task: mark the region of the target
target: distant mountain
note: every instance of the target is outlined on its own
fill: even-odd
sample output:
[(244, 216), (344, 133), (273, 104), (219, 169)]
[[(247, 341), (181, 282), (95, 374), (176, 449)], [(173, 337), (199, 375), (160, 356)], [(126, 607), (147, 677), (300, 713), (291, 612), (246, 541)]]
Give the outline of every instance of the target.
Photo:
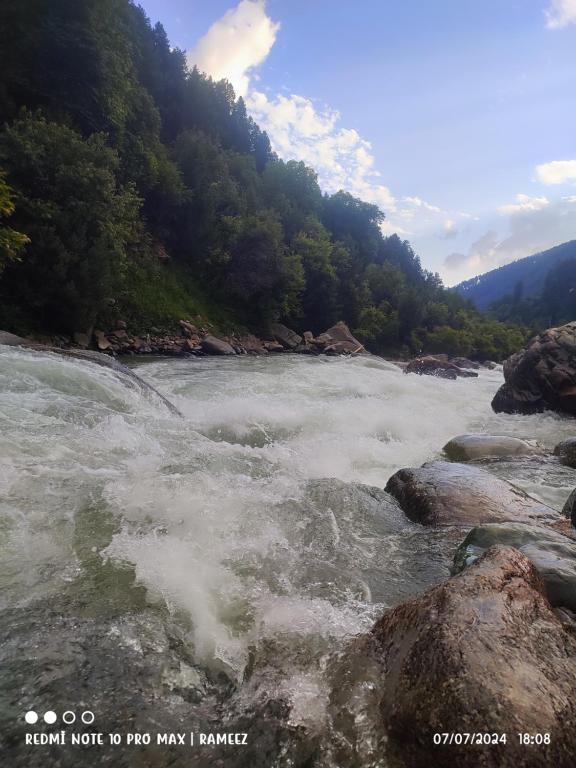
[(515, 261), (493, 270), (465, 281), (455, 286), (453, 290), (471, 301), (480, 310), (486, 310), (491, 303), (514, 292), (520, 283), (523, 298), (540, 294), (549, 271), (559, 263), (568, 259), (576, 259), (576, 239), (531, 256)]

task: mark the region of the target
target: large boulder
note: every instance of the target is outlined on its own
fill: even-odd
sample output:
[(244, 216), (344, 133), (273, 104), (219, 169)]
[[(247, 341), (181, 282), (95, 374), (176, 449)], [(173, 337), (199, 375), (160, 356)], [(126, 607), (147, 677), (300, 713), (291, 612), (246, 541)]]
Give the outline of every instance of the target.
[(207, 335), (202, 339), (201, 348), (204, 353), (211, 355), (234, 355), (235, 353), (234, 348), (227, 342), (211, 335)]
[(541, 453), (541, 449), (532, 441), (506, 436), (479, 434), (465, 434), (453, 438), (444, 446), (443, 451), (453, 461), (466, 461), (492, 457), (515, 456)]
[(505, 383), (497, 392), (492, 402), (492, 407), (497, 412), (534, 414), (549, 409), (576, 415), (576, 321), (563, 326), (549, 329), (532, 339), (525, 348), (508, 358), (504, 364), (504, 373)]
[(302, 342), (302, 337), (286, 326), (280, 323), (273, 323), (270, 328), (270, 334), (275, 341), (281, 344), (284, 349), (295, 350)]
[(353, 335), (348, 327), (344, 322), (340, 321), (313, 340), (314, 344), (322, 349), (325, 353), (332, 354), (367, 354), (364, 345), (357, 339)]
[(477, 466), (443, 461), (432, 461), (419, 468), (403, 468), (390, 478), (386, 486), (386, 491), (396, 498), (409, 519), (427, 526), (454, 524), (476, 525), (483, 522), (498, 522), (517, 521), (521, 522), (542, 521), (552, 522), (558, 519), (559, 513), (529, 496), (523, 491)]
[[(386, 613), (369, 634), (352, 642), (347, 655), (331, 669), (333, 685), (330, 708), (335, 724), (335, 743), (339, 748), (339, 765), (386, 765), (404, 768), (529, 768), (572, 768), (576, 751), (576, 636), (562, 623), (547, 601), (536, 569), (524, 555), (513, 548), (496, 546), (459, 575)], [(549, 735), (541, 745), (526, 746), (519, 737), (521, 733)], [(440, 743), (435, 743), (434, 734), (440, 734)]]
[(558, 457), (561, 464), (574, 468), (576, 468), (576, 437), (572, 437), (564, 440), (557, 444), (554, 449), (554, 455)]
[(420, 375), (429, 375), (454, 380), (460, 377), (478, 377), (477, 373), (473, 371), (464, 369), (445, 359), (440, 356), (425, 356), (416, 358), (410, 361), (404, 369), (405, 374), (414, 373)]
[(458, 573), (475, 561), (492, 546), (499, 544), (516, 548), (529, 558), (536, 568), (544, 584), (548, 599), (553, 606), (566, 607), (576, 613), (576, 541), (548, 527), (518, 523), (503, 523), (476, 527), (467, 536), (458, 549), (454, 562), (454, 572)]

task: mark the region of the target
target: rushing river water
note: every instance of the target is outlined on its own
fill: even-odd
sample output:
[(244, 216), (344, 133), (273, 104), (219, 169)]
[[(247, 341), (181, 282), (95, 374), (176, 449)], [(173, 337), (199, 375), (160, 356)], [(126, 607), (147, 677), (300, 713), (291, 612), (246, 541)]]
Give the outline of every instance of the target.
[[(388, 504), (382, 490), (393, 472), (440, 456), (443, 444), (459, 433), (476, 431), (536, 438), (548, 448), (572, 433), (570, 422), (552, 415), (510, 416), (492, 414), (489, 403), (501, 381), (501, 372), (482, 371), (479, 378), (454, 381), (404, 375), (397, 367), (377, 358), (250, 357), (138, 361), (137, 373), (181, 409), (182, 419), (111, 370), (53, 355), (0, 347), (0, 619), (14, 628), (3, 639), (0, 716), (7, 726), (22, 714), (13, 707), (30, 707), (45, 695), (68, 698), (50, 703), (60, 711), (76, 701), (101, 712), (107, 685), (115, 697), (135, 679), (120, 680), (132, 662), (115, 659), (114, 654), (154, 659), (156, 678), (164, 655), (170, 662), (161, 681), (172, 697), (150, 703), (150, 711), (169, 708), (181, 721), (190, 706), (199, 722), (283, 721), (296, 733), (314, 733), (325, 766), (337, 764), (318, 744), (329, 735), (327, 659), (390, 607), (446, 577), (461, 533), (450, 529), (431, 531), (409, 522)], [(525, 462), (500, 462), (493, 470), (559, 509), (574, 485), (574, 470)], [(309, 765), (285, 747), (286, 763), (277, 748), (262, 765)], [(107, 645), (104, 657), (85, 649), (101, 632)], [(152, 620), (151, 609), (170, 630), (168, 641)], [(274, 700), (282, 705), (272, 716), (267, 708)], [(97, 657), (98, 674), (86, 672)], [(34, 764), (20, 756), (12, 765)], [(83, 679), (81, 694), (70, 682)]]

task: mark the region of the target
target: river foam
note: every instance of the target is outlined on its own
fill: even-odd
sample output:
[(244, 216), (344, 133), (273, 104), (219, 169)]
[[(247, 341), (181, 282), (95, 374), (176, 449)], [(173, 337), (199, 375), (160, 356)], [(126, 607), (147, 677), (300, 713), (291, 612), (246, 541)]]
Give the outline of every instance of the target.
[[(479, 378), (453, 381), (404, 375), (398, 367), (377, 358), (313, 358), (294, 356), (137, 361), (138, 373), (182, 410), (183, 419), (168, 413), (164, 405), (129, 387), (112, 371), (82, 362), (15, 348), (0, 348), (0, 587), (4, 606), (21, 605), (78, 584), (95, 563), (130, 570), (150, 602), (165, 605), (186, 631), (195, 661), (239, 683), (249, 670), (259, 695), (288, 690), (295, 720), (323, 716), (322, 659), (352, 636), (367, 629), (382, 610), (444, 578), (460, 536), (448, 529), (426, 533), (397, 513), (380, 490), (394, 471), (441, 456), (441, 446), (458, 433), (477, 431), (535, 437), (549, 446), (570, 433), (570, 424), (554, 416), (518, 417), (492, 414), (489, 401), (501, 383), (501, 373), (482, 371)], [(558, 507), (567, 494), (570, 478), (558, 475), (550, 482), (527, 471), (520, 484)], [(110, 611), (118, 597), (117, 588), (109, 595)]]

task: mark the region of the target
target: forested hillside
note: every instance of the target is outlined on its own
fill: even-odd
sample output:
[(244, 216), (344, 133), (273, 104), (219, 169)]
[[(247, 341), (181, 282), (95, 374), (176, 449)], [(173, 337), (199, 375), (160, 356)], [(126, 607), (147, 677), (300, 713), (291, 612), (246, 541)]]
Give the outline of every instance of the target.
[(572, 260), (576, 262), (576, 239), (545, 251), (518, 260), (463, 282), (456, 286), (454, 290), (470, 301), (480, 310), (486, 310), (495, 302), (499, 302), (507, 297), (518, 299), (531, 299), (542, 296), (548, 275), (553, 270), (558, 269), (561, 263)]
[(501, 359), (523, 344), (523, 330), (484, 319), (461, 297), (444, 289), (438, 276), (424, 270), (407, 241), (381, 235), (382, 211), (346, 193), (323, 195), (313, 169), (275, 157), (266, 134), (251, 119), (227, 82), (215, 82), (196, 70), (188, 71), (183, 51), (172, 49), (161, 25), (151, 26), (143, 11), (128, 0), (4, 0), (0, 5), (0, 28), (5, 31), (0, 44), (0, 327), (21, 333), (74, 333), (125, 318), (135, 327), (167, 326), (181, 318), (201, 315), (217, 325), (259, 329), (277, 318), (300, 330), (320, 331), (342, 318), (373, 351), (437, 351)]

